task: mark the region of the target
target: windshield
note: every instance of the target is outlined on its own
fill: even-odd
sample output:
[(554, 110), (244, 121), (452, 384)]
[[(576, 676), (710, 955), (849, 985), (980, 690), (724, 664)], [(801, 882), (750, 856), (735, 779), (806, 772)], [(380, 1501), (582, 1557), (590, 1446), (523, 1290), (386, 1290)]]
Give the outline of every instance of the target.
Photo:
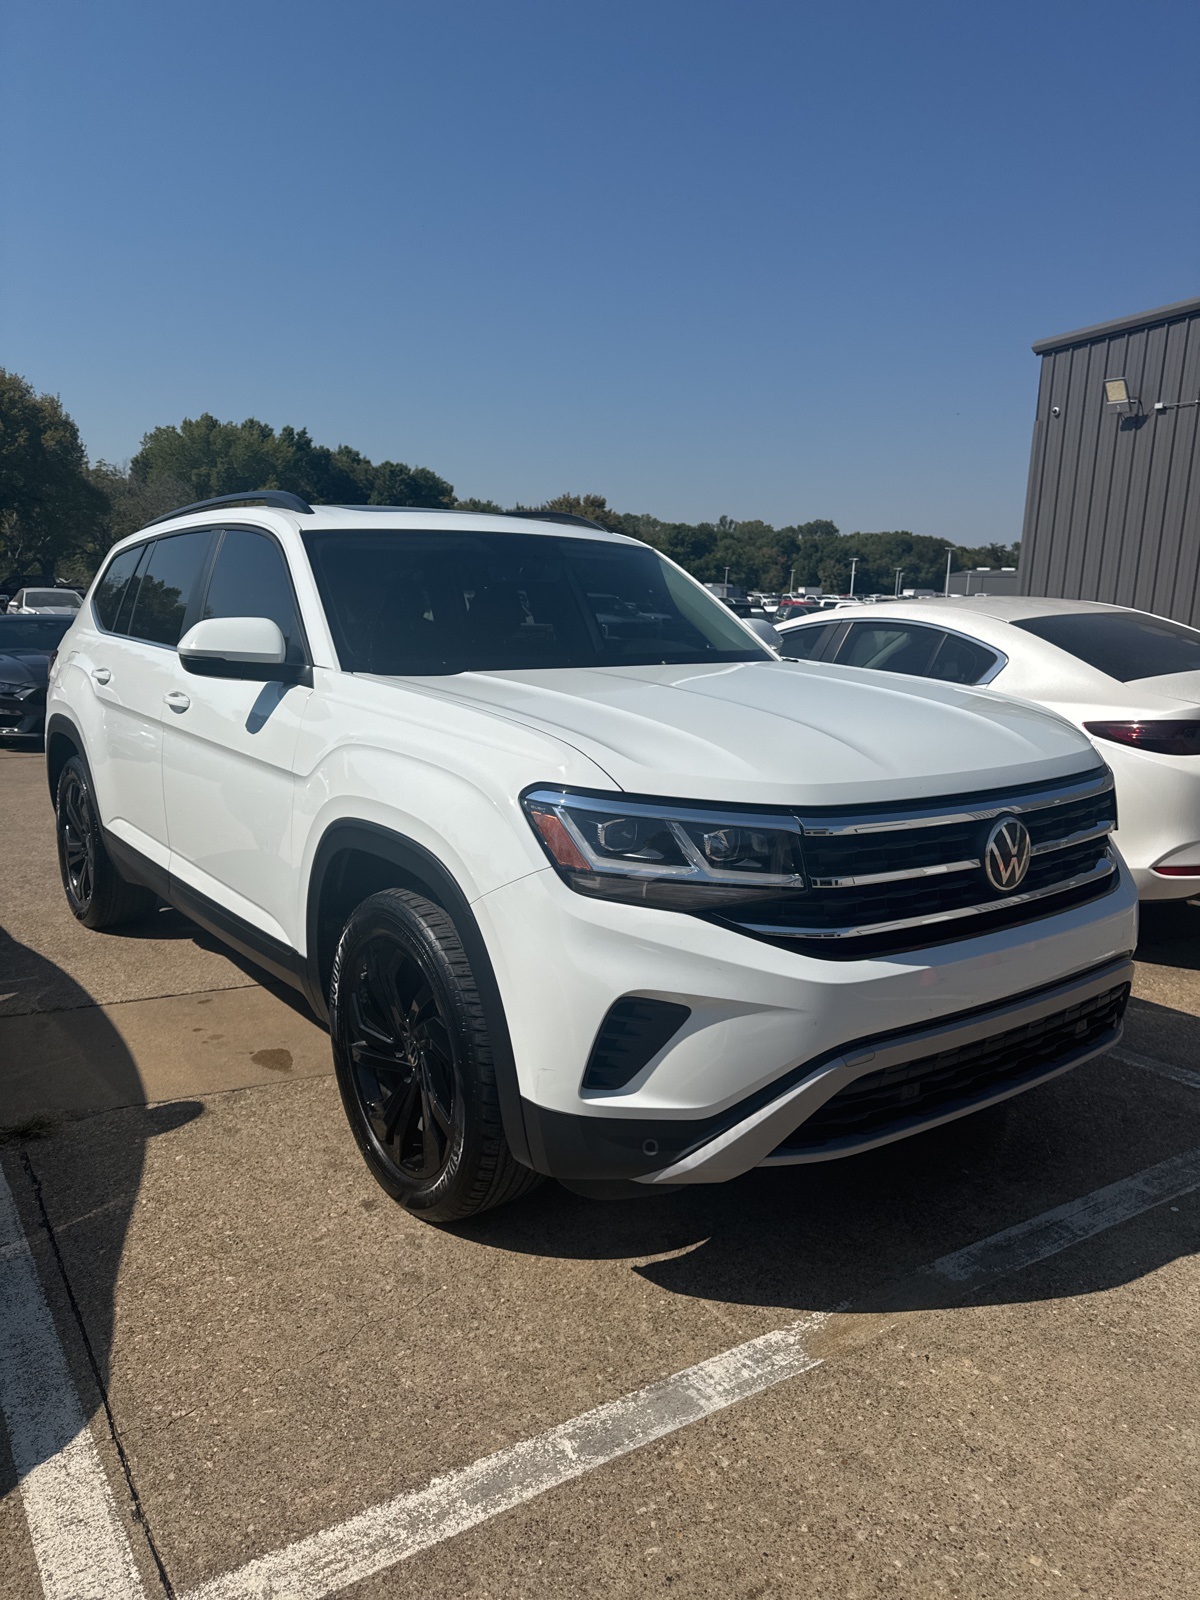
[(521, 669), (773, 660), (720, 605), (647, 546), (554, 535), (364, 529), (305, 533), (304, 539), (343, 669), (387, 675), (415, 675)]
[(49, 607), (79, 609), (80, 597), (72, 591), (53, 589), (47, 590), (25, 590), (24, 601), (25, 605)]
[(28, 650), (49, 653), (54, 650), (72, 623), (72, 618), (0, 616), (0, 653)]
[(1179, 623), (1143, 613), (1114, 611), (1060, 614), (1017, 621), (1014, 625), (1060, 648), (1095, 669), (1120, 682), (1200, 670), (1200, 632)]

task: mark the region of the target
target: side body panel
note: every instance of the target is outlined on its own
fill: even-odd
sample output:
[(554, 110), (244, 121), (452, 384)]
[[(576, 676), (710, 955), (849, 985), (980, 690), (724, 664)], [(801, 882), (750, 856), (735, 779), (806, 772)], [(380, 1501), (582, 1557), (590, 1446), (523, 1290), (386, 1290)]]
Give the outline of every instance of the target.
[(167, 866), (168, 846), (162, 783), (162, 728), (163, 696), (172, 687), (175, 653), (162, 647), (104, 633), (82, 624), (70, 634), (68, 654), (52, 688), (49, 709), (65, 703), (84, 738), (102, 817), (109, 831), (158, 865)]
[(163, 776), (172, 875), (190, 888), (221, 903), (277, 941), (293, 942), (298, 862), (293, 853), (292, 818), (294, 788), (293, 755), (311, 691), (303, 686), (194, 675), (185, 671), (175, 655), (171, 688), (173, 699), (165, 708), (162, 732)]

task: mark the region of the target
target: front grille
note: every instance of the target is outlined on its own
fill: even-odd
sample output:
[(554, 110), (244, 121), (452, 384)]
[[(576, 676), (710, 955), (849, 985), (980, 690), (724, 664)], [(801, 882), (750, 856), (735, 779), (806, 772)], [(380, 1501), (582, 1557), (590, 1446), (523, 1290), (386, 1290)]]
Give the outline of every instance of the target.
[[(801, 816), (806, 892), (726, 914), (718, 920), (776, 944), (829, 958), (858, 959), (972, 936), (1064, 910), (1111, 890), (1117, 879), (1108, 837), (1117, 820), (1110, 773), (1040, 787), (949, 799), (937, 807), (873, 808), (849, 814), (811, 812)], [(983, 868), (984, 845), (997, 819), (1017, 815), (1028, 829), (1033, 851), (1026, 875), (1010, 894), (993, 888)]]
[(1118, 1028), (1130, 991), (1126, 982), (1058, 1012), (965, 1045), (861, 1076), (825, 1103), (796, 1130), (774, 1154), (778, 1156), (853, 1145), (947, 1111), (986, 1099), (998, 1091), (1041, 1078), (1102, 1042)]

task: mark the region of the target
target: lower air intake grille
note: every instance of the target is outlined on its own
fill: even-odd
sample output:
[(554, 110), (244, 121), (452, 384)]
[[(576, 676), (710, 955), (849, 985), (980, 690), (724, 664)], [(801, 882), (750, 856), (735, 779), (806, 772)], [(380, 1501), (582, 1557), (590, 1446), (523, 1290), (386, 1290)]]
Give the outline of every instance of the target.
[(861, 1076), (818, 1109), (774, 1152), (779, 1155), (856, 1143), (986, 1097), (999, 1090), (1044, 1075), (1109, 1034), (1119, 1025), (1130, 993), (1126, 983), (1062, 1011), (957, 1048)]
[(627, 997), (613, 1004), (606, 1016), (593, 1047), (582, 1082), (583, 1089), (614, 1090), (626, 1086), (664, 1046), (690, 1016), (690, 1009), (683, 1005), (641, 997)]

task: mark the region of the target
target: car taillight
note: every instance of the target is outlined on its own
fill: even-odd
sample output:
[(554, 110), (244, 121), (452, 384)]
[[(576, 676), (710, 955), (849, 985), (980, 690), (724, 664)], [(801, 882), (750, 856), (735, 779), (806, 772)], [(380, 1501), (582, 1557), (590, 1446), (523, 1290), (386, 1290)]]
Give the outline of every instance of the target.
[(1084, 722), (1084, 729), (1094, 736), (1135, 748), (1155, 753), (1183, 756), (1200, 756), (1200, 720), (1153, 720), (1122, 722)]

